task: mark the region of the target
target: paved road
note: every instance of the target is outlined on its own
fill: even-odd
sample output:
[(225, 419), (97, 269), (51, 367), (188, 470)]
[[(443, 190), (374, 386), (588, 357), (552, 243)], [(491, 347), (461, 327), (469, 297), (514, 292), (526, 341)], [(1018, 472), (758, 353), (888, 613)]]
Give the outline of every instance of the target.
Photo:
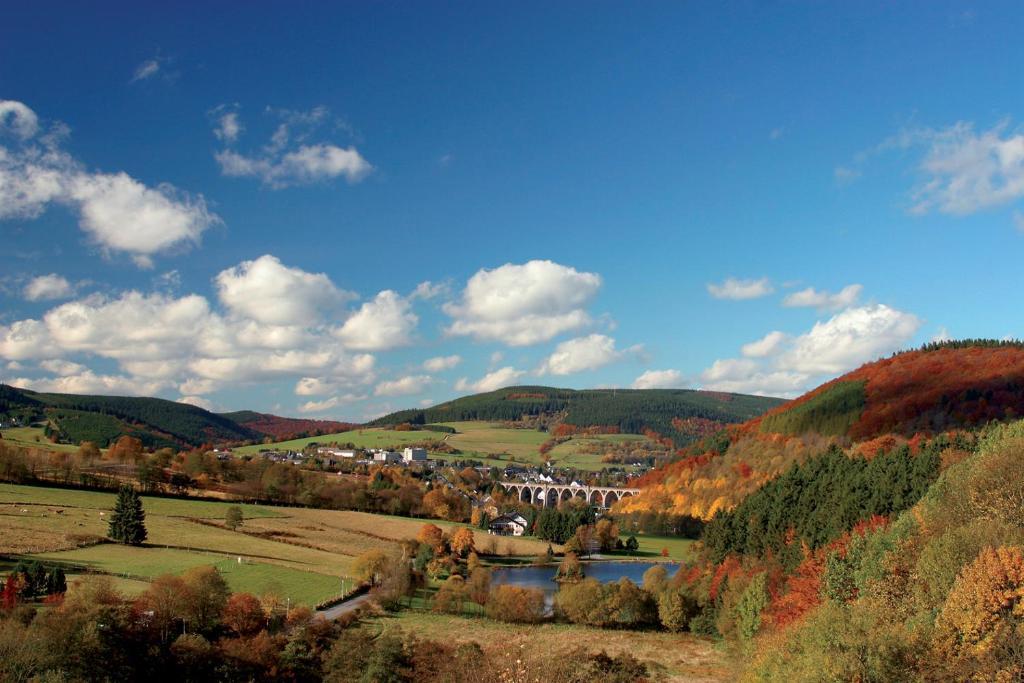
[(372, 596), (368, 593), (365, 593), (345, 601), (324, 610), (318, 611), (318, 614), (329, 620), (335, 620), (353, 611), (369, 602)]

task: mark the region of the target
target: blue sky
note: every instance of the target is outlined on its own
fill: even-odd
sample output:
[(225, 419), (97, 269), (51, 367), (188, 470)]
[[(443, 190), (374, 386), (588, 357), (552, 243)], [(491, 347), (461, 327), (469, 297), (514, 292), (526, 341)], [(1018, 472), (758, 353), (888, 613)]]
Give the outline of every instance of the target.
[(0, 377), (39, 390), (152, 394), (220, 409), (249, 408), (289, 415), (358, 419), (516, 382), (586, 387), (699, 387), (791, 396), (880, 355), (940, 337), (1020, 337), (1024, 239), (1024, 92), (1020, 87), (1022, 10), (1013, 3), (516, 3), (374, 3), (228, 6), (107, 4), (102, 8), (40, 2), (6, 9), (0, 32), (0, 227), (5, 258), (0, 280)]

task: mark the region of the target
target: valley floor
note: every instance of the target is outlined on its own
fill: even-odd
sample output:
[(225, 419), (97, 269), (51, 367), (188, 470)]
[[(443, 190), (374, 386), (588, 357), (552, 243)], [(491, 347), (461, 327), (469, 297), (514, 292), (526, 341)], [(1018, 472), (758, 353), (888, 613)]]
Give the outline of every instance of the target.
[(656, 631), (608, 630), (570, 624), (515, 625), (499, 622), (483, 617), (441, 615), (417, 610), (405, 610), (375, 619), (383, 630), (398, 629), (447, 643), (475, 641), (485, 648), (521, 649), (525, 658), (532, 652), (568, 656), (580, 646), (591, 652), (604, 651), (611, 656), (627, 653), (646, 664), (656, 680), (684, 683), (708, 683), (733, 680), (725, 656), (712, 641), (686, 633), (674, 634)]

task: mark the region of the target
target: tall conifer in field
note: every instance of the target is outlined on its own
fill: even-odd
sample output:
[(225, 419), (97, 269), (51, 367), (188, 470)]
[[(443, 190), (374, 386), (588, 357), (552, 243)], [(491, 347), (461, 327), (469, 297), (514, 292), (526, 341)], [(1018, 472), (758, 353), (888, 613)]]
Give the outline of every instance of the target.
[(147, 534), (144, 522), (145, 516), (141, 500), (137, 492), (129, 486), (122, 486), (118, 494), (112, 516), (109, 522), (108, 536), (113, 540), (127, 545), (139, 545), (147, 538)]

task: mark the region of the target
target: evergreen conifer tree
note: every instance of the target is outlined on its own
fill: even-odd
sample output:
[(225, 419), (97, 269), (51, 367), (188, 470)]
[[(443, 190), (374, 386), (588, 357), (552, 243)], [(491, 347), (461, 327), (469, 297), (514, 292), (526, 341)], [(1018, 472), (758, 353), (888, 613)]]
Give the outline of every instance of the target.
[(147, 534), (144, 522), (145, 516), (141, 500), (137, 492), (129, 486), (122, 486), (118, 494), (109, 524), (108, 536), (113, 540), (127, 545), (139, 545), (147, 538)]

